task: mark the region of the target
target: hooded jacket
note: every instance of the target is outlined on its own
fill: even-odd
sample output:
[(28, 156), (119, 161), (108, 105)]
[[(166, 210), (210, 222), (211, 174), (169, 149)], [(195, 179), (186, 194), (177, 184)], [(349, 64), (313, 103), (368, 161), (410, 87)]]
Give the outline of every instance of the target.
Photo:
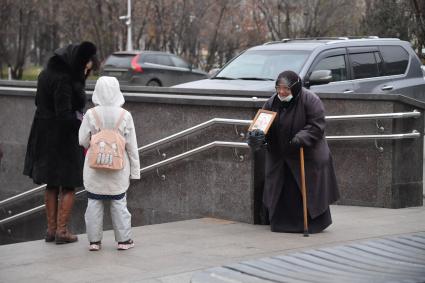
[[(109, 77), (103, 76), (98, 79), (93, 93), (92, 100), (95, 106), (87, 111), (79, 130), (79, 141), (80, 145), (88, 149), (84, 164), (83, 178), (85, 189), (91, 193), (101, 195), (118, 195), (127, 191), (130, 179), (140, 179), (140, 164), (135, 129), (132, 115), (127, 111), (121, 107), (125, 101), (123, 95), (120, 90), (118, 80), (114, 77)], [(89, 147), (91, 135), (96, 134), (102, 128), (115, 128), (120, 116), (123, 111), (125, 112), (123, 119), (118, 128), (119, 131), (126, 140), (124, 163), (124, 169), (115, 171), (108, 171), (91, 168), (88, 163), (88, 155), (90, 151)], [(97, 125), (93, 112), (94, 108), (101, 121), (102, 125)]]
[(24, 174), (32, 178), (37, 185), (45, 183), (52, 186), (59, 186), (71, 188), (79, 187), (83, 185), (82, 171), (84, 158), (83, 151), (78, 142), (78, 130), (81, 123), (75, 111), (83, 111), (87, 99), (84, 90), (85, 82), (84, 70), (87, 63), (96, 53), (96, 48), (91, 42), (84, 42), (80, 44), (72, 44), (56, 50), (54, 54), (49, 60), (47, 66), (39, 75), (35, 100), (36, 109), (28, 142), (25, 160)]

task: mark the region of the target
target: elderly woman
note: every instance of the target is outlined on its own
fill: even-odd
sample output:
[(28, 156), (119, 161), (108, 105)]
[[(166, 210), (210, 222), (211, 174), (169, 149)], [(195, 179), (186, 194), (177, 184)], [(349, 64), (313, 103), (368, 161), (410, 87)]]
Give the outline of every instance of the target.
[[(280, 73), (276, 81), (276, 93), (264, 104), (263, 109), (278, 112), (265, 138), (267, 143), (265, 184), (264, 189), (263, 201), (269, 212), (271, 230), (275, 232), (289, 232), (300, 233), (304, 231), (303, 218), (302, 197), (300, 187), (300, 165), (299, 148), (304, 146), (305, 158), (305, 168), (307, 192), (308, 219), (309, 233), (317, 233), (323, 231), (332, 223), (329, 205), (339, 199), (339, 193), (336, 181), (331, 154), (325, 138), (325, 114), (324, 107), (319, 97), (309, 90), (302, 88), (302, 82), (298, 75), (290, 70)], [(250, 145), (257, 146), (262, 143), (260, 135), (250, 135), (248, 141)]]

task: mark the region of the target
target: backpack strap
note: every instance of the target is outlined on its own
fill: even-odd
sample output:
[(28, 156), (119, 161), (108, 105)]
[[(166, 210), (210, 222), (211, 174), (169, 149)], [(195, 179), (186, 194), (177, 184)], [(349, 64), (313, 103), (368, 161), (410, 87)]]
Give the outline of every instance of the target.
[(96, 126), (101, 130), (102, 129), (101, 125), (102, 125), (101, 121), (97, 113), (94, 108), (90, 109), (92, 110), (93, 115), (95, 119)]
[(125, 113), (125, 110), (123, 109), (117, 122), (115, 126), (115, 129), (118, 130), (120, 125), (121, 125), (122, 121), (123, 121)]

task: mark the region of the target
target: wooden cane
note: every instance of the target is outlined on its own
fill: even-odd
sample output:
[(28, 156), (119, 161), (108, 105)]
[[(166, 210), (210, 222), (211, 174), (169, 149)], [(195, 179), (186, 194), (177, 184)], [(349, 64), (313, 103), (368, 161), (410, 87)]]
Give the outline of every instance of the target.
[(304, 151), (303, 147), (300, 147), (300, 159), (301, 179), (301, 188), (303, 207), (304, 229), (304, 237), (308, 237), (309, 235), (308, 229), (307, 212), (307, 191), (305, 181), (305, 176), (304, 157)]

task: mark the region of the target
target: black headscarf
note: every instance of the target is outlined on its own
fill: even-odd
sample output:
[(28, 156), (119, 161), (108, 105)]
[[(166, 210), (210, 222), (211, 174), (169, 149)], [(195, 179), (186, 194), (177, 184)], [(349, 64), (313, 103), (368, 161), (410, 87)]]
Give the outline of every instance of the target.
[(293, 97), (296, 98), (299, 94), (302, 88), (302, 83), (300, 78), (295, 72), (287, 70), (279, 74), (276, 80), (276, 86), (280, 84), (284, 84), (290, 87)]
[(302, 82), (299, 76), (295, 72), (287, 70), (281, 73), (278, 76), (275, 83), (276, 85), (283, 84), (289, 87), (291, 91), (293, 98), (290, 102), (282, 102), (278, 99), (275, 98), (275, 103), (277, 103), (279, 112), (283, 109), (281, 108), (295, 107), (294, 111), (292, 111), (292, 116), (284, 118), (291, 120), (289, 134), (290, 132), (290, 139), (292, 139), (294, 135), (293, 129), (296, 110), (298, 104), (294, 102), (297, 101), (302, 89)]

